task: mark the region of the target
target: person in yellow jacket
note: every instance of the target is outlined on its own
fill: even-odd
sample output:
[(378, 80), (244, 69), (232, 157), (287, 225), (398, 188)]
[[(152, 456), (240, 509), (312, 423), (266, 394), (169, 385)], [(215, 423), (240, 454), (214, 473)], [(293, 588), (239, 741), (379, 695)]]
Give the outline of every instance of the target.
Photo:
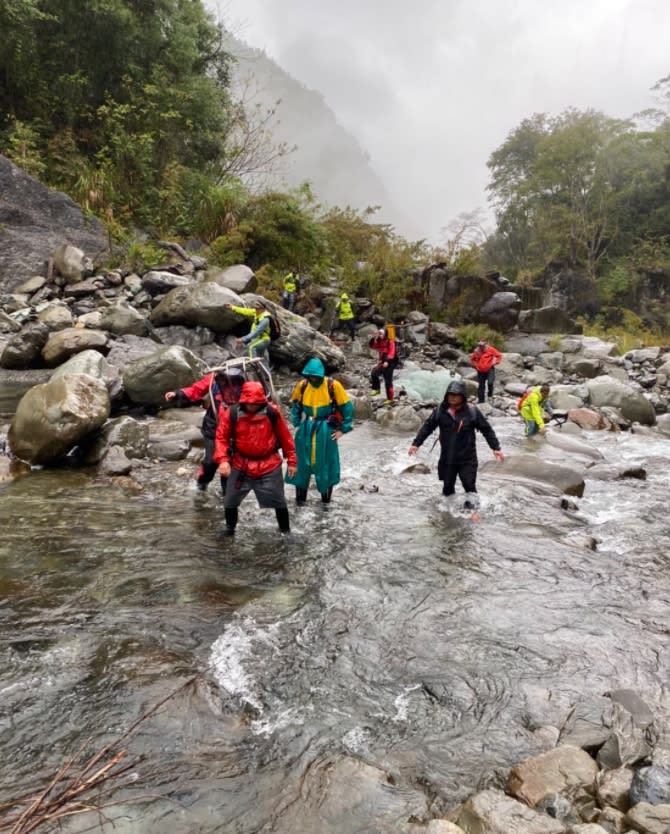
[(294, 308), (295, 298), (298, 288), (298, 283), (296, 277), (293, 272), (289, 272), (284, 279), (282, 295), (282, 303), (284, 308), (292, 312)]
[(351, 302), (347, 293), (342, 293), (335, 307), (338, 319), (338, 328), (343, 331), (348, 330), (353, 341), (355, 335), (355, 327), (354, 320), (355, 316)]
[(236, 341), (248, 346), (248, 354), (250, 358), (259, 357), (267, 371), (270, 372), (268, 353), (270, 342), (270, 316), (262, 301), (257, 300), (252, 308), (239, 307), (228, 303), (223, 306), (240, 315), (254, 319), (249, 333)]
[(525, 422), (525, 430), (526, 436), (531, 436), (537, 433), (544, 434), (545, 430), (544, 411), (551, 413), (554, 409), (549, 399), (550, 391), (550, 385), (544, 384), (541, 386), (533, 389), (522, 401), (520, 409), (520, 413)]

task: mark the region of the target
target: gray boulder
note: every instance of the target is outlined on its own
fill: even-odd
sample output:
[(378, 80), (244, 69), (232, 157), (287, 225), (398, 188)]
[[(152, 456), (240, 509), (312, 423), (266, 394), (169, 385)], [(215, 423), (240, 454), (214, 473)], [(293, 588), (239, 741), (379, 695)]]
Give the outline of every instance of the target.
[(583, 474), (569, 467), (555, 464), (542, 460), (534, 454), (508, 455), (503, 463), (488, 461), (480, 466), (480, 472), (493, 474), (497, 477), (516, 479), (520, 477), (548, 485), (563, 494), (581, 497), (584, 491), (584, 479)]
[(627, 421), (638, 422), (644, 425), (654, 425), (656, 420), (655, 410), (652, 404), (644, 395), (633, 388), (608, 376), (602, 376), (585, 383), (589, 393), (589, 403), (595, 407), (609, 407), (616, 408)]
[(11, 450), (19, 458), (34, 464), (46, 464), (61, 458), (90, 433), (100, 427), (109, 416), (110, 402), (107, 389), (103, 383), (86, 374), (67, 374), (57, 379), (30, 389), (20, 401), (9, 431), (8, 438)]
[(133, 465), (126, 455), (123, 449), (119, 446), (112, 446), (106, 452), (99, 468), (101, 473), (108, 476), (126, 475), (131, 472)]
[(159, 346), (153, 339), (127, 334), (116, 339), (107, 355), (107, 362), (122, 371), (131, 364), (156, 352)]
[(58, 331), (72, 326), (74, 320), (70, 308), (61, 301), (53, 303), (38, 313), (38, 321), (46, 325), (50, 331)]
[(106, 422), (100, 431), (91, 440), (87, 445), (83, 458), (83, 462), (88, 465), (96, 464), (101, 461), (109, 449), (115, 446), (121, 448), (126, 456), (130, 458), (147, 458), (150, 432), (149, 424), (144, 421), (139, 421), (127, 416), (122, 416)]
[(152, 311), (150, 318), (152, 323), (156, 326), (179, 324), (208, 327), (218, 333), (227, 333), (240, 323), (239, 316), (224, 307), (228, 303), (240, 306), (245, 306), (237, 294), (213, 282), (202, 282), (171, 290)]
[(630, 800), (633, 805), (642, 802), (652, 805), (670, 804), (670, 768), (664, 767), (651, 766), (638, 769), (633, 776), (630, 788)]
[(516, 326), (521, 308), (521, 300), (515, 292), (503, 291), (494, 293), (479, 309), (478, 318), (479, 322), (487, 325), (498, 332), (507, 332)]
[(270, 353), (275, 361), (287, 365), (291, 370), (300, 372), (309, 358), (314, 357), (321, 359), (328, 372), (344, 367), (345, 359), (343, 352), (326, 336), (311, 327), (305, 319), (295, 314), (290, 313), (266, 301), (269, 310), (280, 320), (282, 331), (281, 337), (270, 344)]
[(100, 329), (116, 335), (129, 335), (144, 336), (148, 334), (150, 326), (146, 318), (133, 307), (123, 301), (119, 301), (102, 311), (99, 324)]
[(241, 264), (222, 269), (211, 267), (206, 271), (205, 277), (205, 281), (212, 281), (238, 294), (256, 292), (258, 286), (258, 282), (253, 271), (247, 266)]
[(203, 376), (206, 370), (205, 364), (188, 349), (177, 346), (169, 346), (129, 365), (123, 373), (123, 382), (125, 391), (132, 401), (141, 405), (159, 405), (164, 403), (165, 392), (189, 385), (195, 380)]
[[(57, 247), (53, 255), (53, 265), (57, 274), (60, 275), (66, 285), (75, 285), (82, 281), (84, 274), (92, 268), (92, 264), (83, 251), (74, 245), (67, 243), (63, 243)], [(90, 289), (83, 290), (80, 294), (84, 294), (97, 288), (93, 285)]]
[(113, 399), (115, 386), (120, 386), (120, 375), (118, 369), (111, 365), (103, 355), (95, 350), (86, 350), (73, 356), (53, 371), (50, 380), (55, 380), (66, 374), (87, 374), (104, 383), (110, 392), (110, 395)]
[(37, 363), (41, 364), (41, 354), (49, 336), (49, 331), (46, 325), (39, 323), (35, 323), (27, 326), (17, 333), (10, 337), (0, 356), (0, 366), (9, 369), (27, 369)]
[(563, 310), (557, 307), (548, 306), (535, 309), (520, 311), (518, 319), (518, 325), (521, 330), (533, 333), (581, 333), (581, 326), (576, 324)]
[(524, 804), (508, 796), (501, 791), (492, 789), (482, 791), (469, 798), (464, 804), (456, 820), (456, 824), (467, 834), (563, 834), (567, 831), (562, 823), (546, 815), (538, 813)]
[(62, 330), (50, 334), (42, 350), (42, 356), (47, 365), (53, 366), (61, 364), (71, 356), (85, 350), (98, 350), (103, 351), (107, 347), (108, 335), (102, 331), (73, 327)]
[(153, 295), (161, 293), (166, 293), (178, 287), (183, 287), (193, 284), (193, 278), (189, 276), (166, 271), (151, 270), (142, 276), (141, 280), (143, 289)]

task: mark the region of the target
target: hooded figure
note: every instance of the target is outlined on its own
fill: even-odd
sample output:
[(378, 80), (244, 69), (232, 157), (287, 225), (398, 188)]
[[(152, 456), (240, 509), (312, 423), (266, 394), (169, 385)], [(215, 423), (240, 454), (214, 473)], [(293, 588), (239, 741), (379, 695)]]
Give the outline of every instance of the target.
[(323, 503), (330, 503), (333, 488), (340, 480), (340, 463), (338, 441), (342, 434), (351, 431), (353, 427), (354, 408), (344, 388), (339, 381), (326, 377), (323, 363), (318, 358), (311, 358), (302, 370), (303, 379), (297, 383), (292, 393), (291, 423), (296, 427), (295, 442), (298, 463), (296, 475), (286, 477), (286, 482), (296, 486), (296, 500), (299, 505), (305, 502), (312, 474)]
[[(165, 401), (174, 401), (177, 406), (189, 405), (195, 402), (202, 402), (206, 410), (201, 429), (205, 447), (205, 455), (196, 475), (197, 490), (204, 492), (215, 476), (218, 467), (213, 459), (215, 435), (219, 413), (221, 406), (228, 407), (238, 401), (244, 378), (242, 370), (234, 365), (227, 369), (209, 373), (192, 385), (184, 388), (166, 392)], [(224, 496), (226, 489), (226, 479), (221, 476), (221, 486)]]
[(290, 532), (289, 514), (285, 499), (280, 448), (291, 474), (295, 472), (296, 460), (293, 438), (280, 410), (268, 401), (262, 384), (256, 380), (243, 383), (238, 405), (227, 409), (221, 408), (215, 439), (214, 461), (219, 465), (219, 474), (227, 479), (224, 507), (226, 525), (223, 535), (229, 537), (234, 536), (238, 520), (238, 508), (248, 493), (253, 490), (260, 508), (274, 508), (280, 532)]
[(464, 507), (476, 510), (476, 483), (478, 464), (476, 445), (476, 432), (480, 430), (497, 460), (504, 460), (504, 455), (494, 431), (485, 417), (478, 408), (468, 405), (464, 382), (454, 379), (447, 387), (443, 401), (426, 420), (416, 436), (408, 453), (413, 455), (434, 430), (438, 428), (441, 452), (438, 464), (438, 478), (443, 481), (443, 495), (449, 496), (454, 494), (456, 479), (459, 478), (467, 495)]

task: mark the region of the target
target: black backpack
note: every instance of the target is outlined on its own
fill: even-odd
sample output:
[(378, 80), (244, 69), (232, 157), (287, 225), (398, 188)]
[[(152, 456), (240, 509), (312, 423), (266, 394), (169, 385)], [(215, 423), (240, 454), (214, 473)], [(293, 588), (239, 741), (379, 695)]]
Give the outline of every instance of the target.
[(278, 318), (271, 314), (268, 314), (269, 322), (270, 322), (269, 326), (270, 340), (275, 341), (281, 337), (281, 326)]

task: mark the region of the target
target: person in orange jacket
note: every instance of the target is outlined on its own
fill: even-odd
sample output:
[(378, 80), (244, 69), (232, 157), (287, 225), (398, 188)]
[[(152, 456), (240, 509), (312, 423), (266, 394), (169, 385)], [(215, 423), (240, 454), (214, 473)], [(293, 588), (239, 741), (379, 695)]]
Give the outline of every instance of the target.
[(223, 533), (224, 538), (234, 536), (238, 520), (238, 507), (252, 489), (260, 508), (274, 508), (281, 533), (290, 533), (289, 513), (285, 496), (280, 447), (288, 464), (288, 475), (293, 478), (297, 470), (297, 457), (292, 434), (279, 408), (269, 402), (262, 384), (256, 380), (243, 383), (238, 405), (225, 409), (221, 408), (215, 436), (214, 460), (221, 476), (227, 479), (224, 507), (226, 527)]
[(480, 340), (477, 346), (470, 357), (470, 363), (477, 370), (478, 378), (478, 403), (485, 403), (485, 392), (487, 387), (489, 400), (493, 395), (495, 378), (495, 366), (499, 364), (502, 360), (502, 356), (501, 352), (491, 345), (488, 345), (484, 340)]

